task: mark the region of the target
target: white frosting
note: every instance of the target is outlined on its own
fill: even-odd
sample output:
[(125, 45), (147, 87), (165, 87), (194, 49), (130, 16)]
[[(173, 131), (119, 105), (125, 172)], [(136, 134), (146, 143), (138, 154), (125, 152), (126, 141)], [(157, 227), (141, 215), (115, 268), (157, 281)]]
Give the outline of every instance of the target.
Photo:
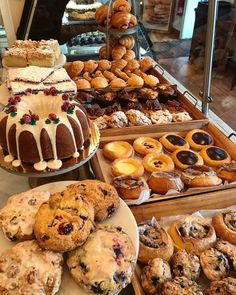
[(19, 160), (13, 160), (12, 165), (12, 166), (17, 168), (17, 167), (21, 166), (21, 161)]
[(61, 168), (62, 164), (62, 161), (60, 160), (50, 160), (47, 164), (48, 168), (51, 169), (57, 169)]
[(80, 153), (79, 152), (75, 152), (73, 155), (74, 158), (76, 158), (80, 156)]
[(9, 163), (13, 162), (14, 158), (12, 155), (8, 155), (4, 157), (4, 161), (7, 163)]
[(71, 1), (70, 0), (66, 7), (66, 10), (78, 10), (76, 11), (85, 10), (90, 10), (99, 8), (102, 4), (98, 2), (96, 2), (91, 4), (85, 5), (87, 4), (76, 4), (75, 2)]
[(32, 66), (28, 66), (28, 67), (16, 69), (9, 69), (8, 72), (9, 79), (10, 81), (14, 81), (18, 80), (28, 82), (39, 83), (45, 80), (53, 71), (53, 69), (44, 67)]
[(46, 88), (44, 84), (42, 83), (35, 83), (19, 81), (11, 81), (9, 83), (11, 90), (12, 94), (15, 95), (19, 94), (24, 93), (26, 89), (30, 89), (34, 91), (38, 91), (42, 90)]
[(46, 169), (48, 165), (46, 161), (41, 161), (39, 162), (34, 164), (34, 169), (38, 171), (42, 171)]
[(62, 69), (59, 69), (55, 71), (43, 81), (45, 85), (46, 84), (52, 84), (65, 81), (71, 81), (71, 80), (69, 76), (64, 68), (60, 68)]

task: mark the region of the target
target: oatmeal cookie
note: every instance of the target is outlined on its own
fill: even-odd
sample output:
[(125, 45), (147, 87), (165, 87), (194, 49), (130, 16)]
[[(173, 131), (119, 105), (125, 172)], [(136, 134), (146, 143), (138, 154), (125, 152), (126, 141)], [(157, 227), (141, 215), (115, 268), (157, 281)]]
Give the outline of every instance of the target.
[(223, 279), (223, 280), (211, 282), (210, 286), (204, 291), (204, 295), (232, 295), (236, 294), (236, 279), (231, 277), (230, 277)]
[(236, 270), (236, 246), (229, 243), (230, 242), (219, 240), (216, 245), (216, 249), (222, 252), (226, 255), (229, 260), (230, 261), (232, 262), (234, 270)]

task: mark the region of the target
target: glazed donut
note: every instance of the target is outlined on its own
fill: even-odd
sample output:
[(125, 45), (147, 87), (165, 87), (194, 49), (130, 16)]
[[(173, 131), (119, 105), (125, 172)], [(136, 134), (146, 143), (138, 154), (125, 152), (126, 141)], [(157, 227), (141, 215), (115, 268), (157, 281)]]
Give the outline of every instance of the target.
[(216, 231), (218, 237), (219, 237), (223, 240), (225, 240), (236, 246), (236, 210), (226, 210), (228, 211), (220, 212), (218, 213), (213, 216), (212, 220), (212, 224), (214, 227)]
[(167, 151), (173, 152), (178, 149), (183, 148), (187, 149), (189, 148), (189, 144), (188, 143), (185, 139), (178, 135), (173, 133), (169, 133), (163, 136), (159, 139), (162, 144)]
[(204, 162), (203, 161), (202, 157), (196, 152), (192, 150), (188, 149), (185, 149), (181, 148), (183, 149), (178, 149), (171, 154), (172, 158), (177, 168), (184, 170), (192, 166), (197, 165), (203, 165)]
[(216, 242), (216, 235), (214, 227), (209, 223), (206, 219), (192, 216), (187, 216), (177, 220), (170, 225), (169, 231), (175, 246), (178, 249), (184, 249), (188, 252), (193, 252), (197, 254), (201, 252), (214, 246)]
[(141, 161), (138, 160), (133, 158), (129, 158), (127, 159), (117, 159), (112, 163), (111, 170), (113, 175), (116, 176), (129, 176), (131, 175), (135, 177), (141, 177), (144, 173), (144, 168)]
[(134, 153), (133, 148), (128, 142), (122, 141), (113, 141), (115, 142), (110, 142), (104, 145), (102, 152), (103, 152), (103, 156), (108, 159), (113, 161), (113, 160), (121, 158), (130, 158), (133, 154)]
[(166, 261), (169, 261), (172, 255), (173, 255), (174, 249), (172, 240), (170, 236), (165, 229), (160, 226), (155, 219), (143, 222), (138, 225), (139, 233), (139, 249), (138, 260), (143, 263), (147, 263), (151, 259), (157, 258), (161, 258)]
[(201, 187), (216, 186), (221, 185), (222, 181), (217, 175), (215, 171), (211, 168), (207, 166), (203, 165), (199, 166), (194, 166), (183, 171), (182, 174), (182, 179), (186, 186), (191, 187)]
[(199, 129), (196, 129), (192, 130), (187, 133), (185, 138), (186, 140), (189, 144), (192, 149), (196, 150), (200, 150), (205, 147), (207, 146), (211, 146), (214, 144), (214, 140), (212, 136), (210, 134), (203, 130)]
[(217, 174), (222, 180), (230, 182), (236, 181), (236, 162), (233, 162), (225, 164), (218, 169)]
[(159, 154), (154, 152), (146, 155), (143, 160), (143, 165), (146, 171), (151, 172), (149, 173), (156, 172), (172, 172), (174, 169), (174, 163), (170, 156), (169, 156), (165, 154)]
[(216, 167), (221, 166), (224, 164), (229, 163), (231, 162), (231, 158), (229, 154), (224, 150), (216, 146), (209, 146), (211, 147), (206, 147), (201, 150), (200, 153), (200, 154), (204, 160), (205, 163), (210, 166)]
[(150, 189), (154, 192), (160, 194), (165, 194), (170, 190), (172, 189), (177, 191), (180, 192), (183, 190), (184, 186), (184, 185), (179, 174), (172, 172), (166, 173), (168, 172), (153, 172), (147, 181)]
[(162, 151), (162, 146), (160, 142), (150, 137), (140, 137), (136, 139), (133, 144), (133, 147), (136, 152), (142, 155), (145, 155), (152, 152), (159, 153), (163, 152)]

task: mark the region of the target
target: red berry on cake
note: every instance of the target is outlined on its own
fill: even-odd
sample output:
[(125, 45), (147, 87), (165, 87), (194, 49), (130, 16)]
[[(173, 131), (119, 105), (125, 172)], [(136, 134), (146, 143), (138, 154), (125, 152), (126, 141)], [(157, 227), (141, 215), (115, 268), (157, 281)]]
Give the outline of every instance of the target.
[(25, 94), (28, 95), (32, 94), (33, 92), (33, 90), (29, 88), (28, 87), (25, 91)]
[(49, 119), (53, 121), (55, 121), (57, 117), (56, 114), (50, 113), (49, 115)]
[(29, 124), (31, 121), (31, 116), (27, 114), (24, 114), (22, 118), (25, 124)]
[(12, 105), (11, 105), (8, 110), (9, 113), (14, 112), (18, 111), (17, 110), (16, 106)]
[(15, 99), (16, 100), (18, 101), (16, 102), (20, 102), (21, 101), (21, 97), (18, 95), (14, 97)]
[(70, 104), (70, 103), (66, 101), (67, 102), (64, 102), (61, 108), (63, 112), (64, 111), (67, 112), (68, 108), (69, 110)]
[(50, 95), (50, 89), (46, 88), (45, 90), (44, 88), (44, 93), (46, 96)]
[(19, 102), (14, 98), (9, 98), (8, 102), (12, 105), (15, 105)]
[(39, 120), (39, 116), (35, 114), (32, 114), (31, 116), (31, 120), (34, 121), (38, 121)]
[(56, 96), (58, 93), (57, 89), (55, 87), (51, 87), (50, 89), (50, 93), (52, 96)]
[(62, 99), (65, 100), (69, 100), (69, 95), (66, 93), (65, 93), (62, 95)]

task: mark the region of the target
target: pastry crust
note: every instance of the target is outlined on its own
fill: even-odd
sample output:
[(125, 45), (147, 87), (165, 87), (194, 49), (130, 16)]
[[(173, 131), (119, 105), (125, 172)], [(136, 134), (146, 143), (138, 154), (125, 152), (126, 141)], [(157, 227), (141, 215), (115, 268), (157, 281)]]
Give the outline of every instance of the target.
[(123, 59), (127, 61), (134, 60), (136, 56), (135, 52), (132, 50), (127, 50), (124, 56), (123, 55)]
[(216, 242), (216, 234), (213, 226), (205, 219), (192, 216), (187, 216), (178, 220), (171, 224), (169, 231), (175, 246), (178, 249), (184, 249), (190, 253), (194, 253), (198, 254), (205, 250), (210, 248), (214, 246)]
[(156, 172), (172, 172), (174, 169), (174, 163), (170, 156), (169, 156), (165, 154), (159, 154), (154, 152), (146, 155), (143, 160), (143, 165), (146, 171), (151, 172), (149, 173)]
[(140, 77), (134, 74), (128, 79), (128, 81), (127, 82), (129, 86), (134, 87), (142, 87), (144, 84), (144, 80)]
[(146, 57), (141, 60), (140, 61), (140, 70), (145, 73), (152, 68), (153, 64), (153, 59), (149, 57)]
[(90, 89), (91, 87), (91, 86), (90, 82), (85, 79), (79, 79), (76, 81), (76, 85), (78, 90), (83, 89)]
[(94, 88), (104, 88), (108, 86), (108, 83), (106, 79), (102, 77), (97, 77), (91, 80), (91, 86)]
[(149, 178), (148, 180), (148, 184), (151, 190), (156, 193), (161, 194), (165, 194), (170, 190), (172, 189), (177, 191), (180, 192), (184, 189), (184, 185), (179, 174), (172, 172), (173, 173), (161, 172), (153, 172)]
[(133, 175), (131, 176), (139, 177), (143, 176), (144, 172), (144, 169), (142, 164), (141, 161), (138, 160), (133, 158), (129, 158), (127, 159), (117, 159), (113, 162), (111, 167), (112, 173), (115, 176), (128, 176)]
[(118, 78), (114, 78), (110, 83), (110, 87), (113, 88), (122, 88), (127, 86), (126, 82), (122, 79)]
[(103, 71), (110, 70), (111, 66), (111, 62), (109, 60), (105, 59), (102, 59), (97, 62), (98, 63), (98, 67), (97, 70), (99, 70), (103, 72)]
[(231, 162), (231, 158), (227, 151), (226, 151), (223, 149), (216, 146), (209, 146), (211, 147), (206, 147), (201, 150), (200, 153), (200, 154), (204, 160), (205, 163), (210, 166), (214, 167), (218, 167), (223, 165), (224, 164), (229, 163)]
[(144, 81), (147, 86), (154, 87), (159, 83), (159, 79), (156, 77), (152, 75), (148, 75), (144, 77)]
[(236, 210), (226, 210), (228, 211), (220, 212), (214, 215), (212, 219), (212, 223), (216, 231), (217, 235), (218, 236), (222, 239), (227, 241), (236, 246)]
[(217, 174), (221, 179), (225, 181), (232, 182), (236, 181), (236, 162), (233, 162), (225, 164), (218, 169)]
[(162, 151), (162, 144), (157, 140), (150, 137), (138, 137), (133, 143), (134, 150), (138, 153), (142, 155), (146, 155), (149, 153), (155, 152), (156, 153), (161, 153)]
[(195, 165), (203, 165), (204, 162), (203, 161), (202, 157), (196, 152), (192, 150), (188, 149), (181, 148), (174, 151), (171, 156), (175, 164), (179, 169), (184, 170)]
[(123, 158), (129, 158), (133, 155), (134, 151), (133, 148), (128, 142), (124, 141), (112, 141), (114, 142), (110, 142), (104, 145), (103, 150), (103, 155), (108, 159), (114, 161), (112, 160)]
[(168, 151), (173, 152), (178, 149), (183, 148), (187, 149), (189, 148), (189, 144), (188, 143), (185, 139), (178, 135), (174, 133), (167, 133), (159, 139), (162, 144)]
[(188, 143), (189, 143), (190, 147), (194, 149), (195, 150), (200, 150), (205, 147), (207, 146), (211, 146), (214, 144), (214, 140), (212, 136), (207, 132), (201, 129), (196, 129), (192, 130), (187, 133), (185, 138)]

